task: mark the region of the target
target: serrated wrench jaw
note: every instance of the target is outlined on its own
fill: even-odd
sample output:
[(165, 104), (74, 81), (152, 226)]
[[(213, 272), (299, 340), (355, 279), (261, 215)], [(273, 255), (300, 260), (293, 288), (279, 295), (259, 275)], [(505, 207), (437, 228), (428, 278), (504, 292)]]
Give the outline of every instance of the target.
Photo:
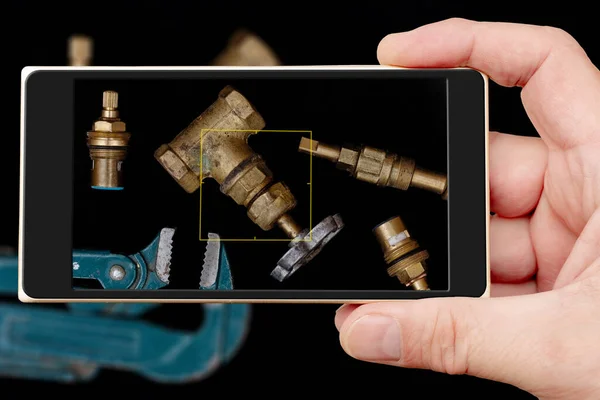
[(199, 287), (205, 290), (215, 289), (219, 270), (220, 260), (220, 236), (215, 233), (208, 233), (208, 239), (204, 255)]
[(173, 237), (175, 232), (175, 228), (163, 228), (160, 233), (157, 254), (155, 271), (160, 280), (167, 284), (169, 283), (170, 272), (173, 243)]

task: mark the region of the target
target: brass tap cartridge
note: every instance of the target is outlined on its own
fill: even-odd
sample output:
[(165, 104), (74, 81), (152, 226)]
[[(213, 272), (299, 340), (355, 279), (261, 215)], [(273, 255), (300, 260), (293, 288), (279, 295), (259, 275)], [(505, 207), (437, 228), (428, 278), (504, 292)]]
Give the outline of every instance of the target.
[(267, 43), (261, 38), (255, 34), (245, 29), (239, 29), (232, 34), (225, 49), (213, 60), (212, 65), (217, 66), (277, 66), (281, 64), (279, 58)]
[(443, 174), (431, 171), (417, 166), (414, 159), (401, 156), (368, 146), (353, 148), (330, 145), (303, 137), (300, 142), (299, 151), (305, 153), (334, 162), (339, 169), (347, 171), (356, 179), (380, 186), (391, 187), (402, 190), (406, 190), (410, 187), (421, 188), (441, 195), (443, 199), (447, 201), (448, 193), (447, 177)]
[(70, 66), (87, 66), (91, 65), (93, 57), (93, 40), (87, 35), (76, 34), (69, 37), (68, 44), (68, 57)]
[(397, 216), (382, 223), (373, 229), (374, 234), (381, 247), (384, 254), (384, 259), (388, 267), (387, 272), (390, 277), (397, 277), (402, 284), (415, 290), (430, 290), (426, 279), (427, 273), (426, 261), (429, 257), (428, 251), (421, 249), (417, 241), (411, 237), (401, 218)]
[(343, 226), (339, 216), (328, 217), (310, 231), (301, 227), (290, 214), (297, 204), (296, 200), (290, 189), (282, 182), (275, 181), (272, 173), (261, 156), (255, 153), (248, 143), (248, 138), (264, 128), (266, 122), (249, 101), (239, 92), (229, 85), (220, 92), (216, 101), (182, 131), (168, 144), (160, 146), (155, 153), (155, 158), (187, 193), (194, 193), (205, 178), (213, 178), (220, 186), (220, 191), (231, 198), (239, 205), (246, 207), (248, 218), (266, 232), (277, 225), (291, 241), (288, 253), (281, 259), (271, 276), (282, 281), (315, 256), (320, 250)]
[(126, 131), (126, 124), (119, 118), (118, 101), (118, 93), (114, 91), (105, 91), (103, 94), (103, 106), (100, 118), (94, 122), (92, 130), (87, 132), (87, 143), (92, 164), (91, 175), (91, 185), (93, 189), (112, 190), (118, 190), (123, 189), (123, 185), (122, 164), (126, 157), (131, 134)]

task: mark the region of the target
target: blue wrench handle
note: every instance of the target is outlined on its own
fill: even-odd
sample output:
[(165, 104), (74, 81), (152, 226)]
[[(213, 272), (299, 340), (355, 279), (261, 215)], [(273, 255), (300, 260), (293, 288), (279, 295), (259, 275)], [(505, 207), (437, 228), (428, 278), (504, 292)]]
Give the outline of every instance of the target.
[(17, 256), (7, 256), (3, 257), (0, 257), (0, 294), (5, 295), (16, 295), (18, 292), (18, 261)]
[[(129, 317), (134, 317), (142, 315), (149, 310), (158, 306), (157, 304), (149, 303), (68, 303), (68, 306), (72, 311), (86, 313), (97, 313), (125, 315)], [(16, 296), (18, 292), (18, 260), (16, 256), (0, 256), (0, 295), (7, 295)], [(79, 275), (83, 275), (80, 271)], [(0, 364), (1, 369), (3, 364)]]
[(74, 250), (72, 259), (73, 271), (73, 278), (86, 279), (94, 279), (100, 282), (103, 288), (115, 290), (120, 289), (127, 289), (134, 285), (140, 278), (139, 273), (143, 266), (138, 266), (133, 260), (126, 256), (117, 254), (113, 254), (107, 251), (79, 250)]
[(41, 360), (37, 358), (28, 358), (22, 357), (4, 358), (0, 353), (0, 376), (4, 377), (19, 378), (54, 381), (69, 383), (89, 381), (95, 378), (100, 370), (97, 366), (64, 362), (64, 360), (55, 360), (51, 359), (45, 360)]
[[(94, 279), (100, 282), (103, 288), (108, 289), (128, 289), (137, 284), (142, 285), (145, 283), (145, 270), (143, 265), (138, 264), (144, 261), (137, 255), (132, 259), (126, 256), (103, 251), (75, 250), (73, 253), (73, 278), (86, 279)], [(0, 257), (0, 293), (11, 294), (17, 293), (18, 281), (18, 260), (16, 256), (9, 256), (5, 257)], [(119, 268), (119, 273), (111, 276), (111, 267)]]

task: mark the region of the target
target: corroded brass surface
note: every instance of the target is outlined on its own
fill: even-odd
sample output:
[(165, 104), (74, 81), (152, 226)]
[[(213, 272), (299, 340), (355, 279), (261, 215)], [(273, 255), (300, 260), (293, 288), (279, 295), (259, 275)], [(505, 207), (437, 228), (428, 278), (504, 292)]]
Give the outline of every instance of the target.
[(235, 32), (231, 37), (225, 49), (213, 60), (212, 64), (216, 66), (277, 66), (281, 64), (280, 60), (268, 44), (261, 38), (255, 34), (246, 30), (241, 29)]
[(247, 207), (247, 216), (263, 230), (269, 230), (278, 225), (290, 239), (294, 239), (302, 230), (288, 214), (296, 205), (296, 200), (288, 187), (280, 182), (275, 182), (272, 173), (261, 156), (255, 153), (248, 143), (249, 137), (257, 133), (266, 125), (263, 118), (247, 99), (239, 92), (228, 85), (219, 94), (217, 100), (168, 144), (161, 146), (155, 153), (155, 158), (188, 193), (192, 193), (198, 189), (201, 179), (212, 178), (220, 185), (221, 192), (232, 198), (236, 203)]
[(430, 257), (427, 251), (421, 249), (417, 241), (412, 238), (406, 227), (400, 217), (395, 217), (386, 221), (374, 228), (373, 232), (382, 249), (384, 255), (384, 259), (388, 267), (387, 271), (389, 276), (398, 278), (402, 284), (415, 290), (429, 290), (426, 278), (427, 274), (427, 267), (425, 262)]
[(99, 189), (114, 189), (123, 187), (122, 168), (122, 163), (126, 158), (128, 145), (131, 135), (126, 130), (126, 124), (119, 118), (118, 103), (118, 93), (113, 91), (105, 91), (103, 94), (103, 106), (100, 118), (94, 122), (92, 130), (87, 132), (87, 143), (92, 161), (91, 180), (91, 187)]
[(68, 57), (70, 66), (87, 66), (91, 65), (93, 57), (93, 40), (87, 35), (76, 34), (69, 37), (68, 44)]
[(434, 192), (441, 195), (443, 199), (447, 201), (447, 177), (443, 174), (418, 167), (413, 159), (401, 156), (368, 146), (363, 146), (359, 148), (342, 147), (327, 144), (306, 138), (302, 138), (299, 147), (299, 151), (335, 162), (338, 168), (346, 171), (359, 180), (380, 186), (391, 187), (406, 191), (410, 186)]

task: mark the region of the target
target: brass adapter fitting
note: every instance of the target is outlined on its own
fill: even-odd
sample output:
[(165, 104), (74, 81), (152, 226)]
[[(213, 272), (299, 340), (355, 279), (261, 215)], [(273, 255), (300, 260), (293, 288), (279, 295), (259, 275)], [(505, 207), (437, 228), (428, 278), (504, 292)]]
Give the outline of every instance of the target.
[(226, 48), (213, 60), (212, 65), (217, 66), (277, 66), (281, 64), (280, 60), (267, 43), (261, 38), (255, 34), (244, 29), (241, 29), (234, 32), (229, 40)]
[(98, 120), (94, 122), (92, 130), (87, 132), (87, 143), (92, 161), (91, 180), (91, 185), (93, 189), (116, 190), (123, 189), (122, 164), (126, 157), (128, 145), (131, 135), (130, 133), (126, 132), (126, 124), (119, 118), (118, 103), (118, 93), (114, 91), (105, 91), (103, 94), (103, 107), (101, 116)]
[(419, 167), (413, 159), (401, 156), (368, 146), (357, 148), (344, 147), (326, 144), (307, 138), (302, 138), (299, 147), (300, 152), (310, 154), (336, 163), (338, 168), (347, 171), (356, 179), (381, 186), (391, 187), (402, 190), (406, 190), (410, 187), (420, 188), (440, 194), (445, 201), (448, 196), (447, 176)]
[(93, 40), (89, 36), (78, 34), (76, 34), (69, 37), (68, 44), (68, 50), (69, 66), (87, 66), (91, 65), (92, 60), (93, 56)]
[(220, 191), (229, 196), (238, 204), (246, 207), (248, 217), (263, 230), (270, 230), (276, 225), (280, 227), (290, 239), (294, 239), (302, 232), (302, 228), (287, 213), (296, 207), (296, 199), (286, 185), (281, 182), (274, 182), (273, 175), (260, 155), (256, 154), (248, 144), (248, 138), (263, 128), (265, 123), (262, 117), (242, 94), (228, 85), (220, 92), (216, 101), (181, 132), (169, 144), (163, 145), (155, 152), (155, 158), (188, 193), (192, 193), (198, 189), (202, 179), (211, 178), (220, 184)]
[(388, 266), (387, 272), (390, 277), (397, 277), (401, 283), (416, 290), (429, 290), (428, 284), (426, 279), (427, 271), (427, 267), (425, 262), (429, 257), (428, 251), (421, 249), (417, 241), (412, 238), (409, 233), (400, 217), (396, 216), (382, 223), (374, 228), (373, 232), (383, 251), (385, 261)]

